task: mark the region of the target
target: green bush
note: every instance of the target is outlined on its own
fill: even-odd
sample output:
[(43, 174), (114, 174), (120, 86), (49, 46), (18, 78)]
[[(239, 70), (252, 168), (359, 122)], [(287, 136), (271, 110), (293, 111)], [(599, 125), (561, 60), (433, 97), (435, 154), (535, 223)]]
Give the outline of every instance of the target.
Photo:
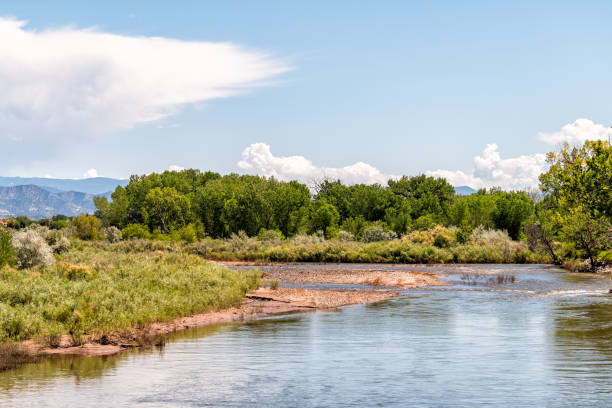
[(72, 219), (72, 223), (75, 229), (75, 233), (78, 238), (85, 240), (93, 240), (98, 238), (99, 230), (101, 226), (101, 221), (97, 217), (85, 214), (82, 214)]
[(446, 248), (450, 246), (450, 242), (448, 238), (442, 234), (437, 234), (434, 239), (434, 246), (438, 248)]
[(15, 251), (12, 245), (12, 239), (10, 234), (6, 231), (0, 230), (0, 269), (6, 265), (15, 266), (17, 260)]
[(125, 240), (135, 238), (142, 239), (146, 239), (151, 237), (151, 233), (149, 231), (147, 227), (141, 224), (130, 224), (122, 230), (122, 238)]

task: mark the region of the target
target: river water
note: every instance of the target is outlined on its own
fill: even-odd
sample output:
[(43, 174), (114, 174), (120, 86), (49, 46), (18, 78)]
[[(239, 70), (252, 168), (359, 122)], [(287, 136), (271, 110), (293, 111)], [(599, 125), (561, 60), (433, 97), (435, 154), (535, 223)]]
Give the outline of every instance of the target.
[[(267, 406), (271, 407), (380, 406), (453, 407), (505, 406), (512, 407), (612, 407), (612, 295), (606, 294), (612, 286), (611, 277), (566, 273), (550, 266), (486, 266), (375, 266), (379, 268), (419, 269), (437, 273), (452, 286), (405, 291), (405, 296), (375, 304), (349, 306), (337, 311), (283, 315), (245, 323), (225, 324), (189, 330), (173, 337), (163, 349), (129, 352), (105, 358), (61, 357), (0, 374), (0, 406), (99, 407)], [(359, 268), (373, 265), (302, 265), (298, 267)]]

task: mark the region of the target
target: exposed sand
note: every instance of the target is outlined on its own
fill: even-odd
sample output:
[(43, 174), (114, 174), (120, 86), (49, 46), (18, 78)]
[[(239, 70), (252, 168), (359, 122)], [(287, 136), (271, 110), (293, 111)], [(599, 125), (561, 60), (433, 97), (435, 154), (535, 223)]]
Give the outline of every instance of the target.
[[(154, 344), (164, 335), (185, 329), (219, 323), (254, 319), (273, 314), (310, 311), (321, 309), (330, 309), (353, 304), (377, 302), (400, 295), (390, 287), (405, 289), (446, 284), (432, 274), (421, 272), (375, 270), (289, 270), (281, 269), (274, 271), (268, 271), (266, 279), (279, 280), (284, 283), (322, 284), (326, 283), (366, 285), (362, 287), (343, 290), (324, 290), (280, 287), (276, 289), (264, 287), (248, 293), (240, 307), (179, 318), (166, 322), (154, 323), (143, 329), (135, 329), (107, 334), (99, 338), (89, 338), (85, 345), (73, 346), (71, 336), (65, 335), (60, 339), (58, 347), (50, 347), (42, 343), (31, 340), (23, 343), (31, 354), (67, 354), (89, 356), (112, 355), (131, 348)], [(370, 286), (387, 287), (374, 289)]]
[(427, 286), (437, 286), (446, 285), (446, 283), (439, 280), (435, 274), (417, 271), (395, 271), (375, 269), (353, 269), (349, 270), (309, 269), (294, 269), (290, 270), (279, 270), (267, 272), (266, 279), (277, 279), (283, 282), (289, 282), (307, 284), (325, 283), (342, 284), (352, 284), (378, 286), (398, 287), (403, 289)]

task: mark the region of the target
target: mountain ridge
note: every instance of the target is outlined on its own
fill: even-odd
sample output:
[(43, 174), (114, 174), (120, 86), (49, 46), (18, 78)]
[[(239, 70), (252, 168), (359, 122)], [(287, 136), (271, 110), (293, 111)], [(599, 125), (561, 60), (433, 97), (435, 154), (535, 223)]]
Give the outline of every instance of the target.
[(124, 186), (129, 183), (129, 179), (118, 179), (102, 177), (79, 179), (62, 179), (35, 177), (31, 178), (15, 177), (8, 177), (0, 176), (0, 187), (14, 187), (28, 185), (35, 185), (52, 192), (69, 192), (67, 191), (82, 192), (87, 194), (100, 195), (106, 194), (110, 191), (113, 192), (118, 185)]
[(92, 213), (96, 210), (92, 199), (96, 195), (75, 191), (68, 191), (52, 192), (36, 185), (23, 185), (19, 186), (12, 186), (0, 187), (0, 218), (9, 218), (19, 216), (26, 216), (32, 219), (50, 218), (55, 215), (60, 214), (70, 216), (74, 216), (84, 213)]

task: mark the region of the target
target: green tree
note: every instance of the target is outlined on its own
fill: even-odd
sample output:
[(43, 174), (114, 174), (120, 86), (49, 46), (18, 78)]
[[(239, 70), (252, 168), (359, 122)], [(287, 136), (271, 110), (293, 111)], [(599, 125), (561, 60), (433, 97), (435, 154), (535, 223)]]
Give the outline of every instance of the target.
[(568, 241), (573, 243), (576, 249), (582, 251), (583, 257), (589, 260), (591, 270), (594, 271), (603, 264), (597, 259), (600, 252), (610, 248), (612, 244), (612, 227), (609, 221), (605, 217), (596, 218), (579, 208), (570, 210), (567, 216), (563, 218), (561, 236)]
[(566, 143), (560, 151), (548, 153), (547, 160), (550, 166), (548, 171), (540, 175), (541, 190), (549, 195), (549, 199), (553, 201), (554, 205), (561, 210), (568, 210), (579, 206), (585, 211), (595, 217), (601, 216), (612, 217), (612, 149), (606, 141), (586, 141), (582, 147), (571, 147)]
[(533, 214), (534, 208), (533, 202), (525, 193), (519, 192), (502, 192), (496, 202), (492, 217), (496, 228), (502, 230), (506, 230), (511, 238), (515, 240), (519, 239), (526, 221)]
[(188, 224), (190, 217), (190, 211), (191, 203), (187, 196), (180, 194), (174, 187), (165, 187), (161, 188), (157, 187), (150, 190), (145, 197), (143, 209), (147, 223), (151, 229), (157, 229), (163, 233), (168, 233), (172, 230), (179, 229)]
[(334, 237), (338, 230), (339, 214), (335, 206), (324, 201), (317, 201), (313, 208), (310, 225), (310, 232), (313, 233), (319, 231), (323, 231), (326, 238), (330, 238)]

